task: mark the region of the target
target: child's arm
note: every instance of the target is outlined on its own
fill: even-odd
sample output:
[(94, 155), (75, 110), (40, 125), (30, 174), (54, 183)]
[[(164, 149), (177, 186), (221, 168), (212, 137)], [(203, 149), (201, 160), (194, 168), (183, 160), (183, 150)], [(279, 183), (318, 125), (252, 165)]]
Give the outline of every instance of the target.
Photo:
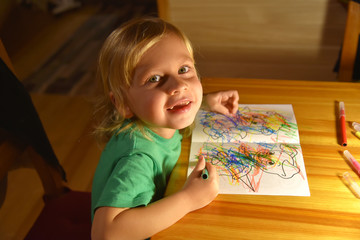
[(218, 112), (226, 115), (230, 114), (234, 114), (237, 112), (238, 108), (238, 104), (239, 96), (237, 91), (235, 90), (230, 90), (226, 91), (222, 91), (206, 94), (204, 97), (204, 105), (205, 109), (207, 109), (211, 111)]
[[(208, 205), (218, 194), (218, 176), (215, 167), (208, 163), (201, 157), (198, 163), (186, 182), (182, 190), (172, 195), (155, 202), (145, 207), (133, 208), (128, 209), (124, 208), (102, 207), (96, 210), (92, 227), (92, 239), (144, 239), (153, 235), (163, 230), (177, 222), (185, 215), (190, 212)], [(201, 178), (201, 173), (205, 166), (209, 172), (209, 178), (205, 180)]]

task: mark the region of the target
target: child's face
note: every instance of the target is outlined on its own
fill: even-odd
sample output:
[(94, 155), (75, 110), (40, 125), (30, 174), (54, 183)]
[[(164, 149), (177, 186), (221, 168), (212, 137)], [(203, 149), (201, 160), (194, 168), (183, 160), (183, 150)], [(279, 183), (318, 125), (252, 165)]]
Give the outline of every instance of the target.
[(202, 87), (197, 75), (192, 58), (183, 40), (173, 34), (169, 34), (164, 36), (161, 40), (145, 52), (135, 69), (133, 82), (128, 91), (128, 106), (131, 112), (145, 123), (145, 125), (161, 136), (167, 138), (172, 137), (176, 129), (181, 129), (191, 125), (194, 120), (196, 114), (200, 107), (202, 99)]

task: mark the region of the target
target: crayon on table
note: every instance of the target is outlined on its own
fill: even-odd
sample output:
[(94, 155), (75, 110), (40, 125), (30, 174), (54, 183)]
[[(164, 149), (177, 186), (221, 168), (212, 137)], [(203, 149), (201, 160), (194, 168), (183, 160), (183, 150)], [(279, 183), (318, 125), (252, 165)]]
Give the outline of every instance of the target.
[(354, 122), (352, 124), (353, 127), (356, 131), (360, 131), (360, 123)]
[(360, 131), (358, 131), (354, 134), (359, 138), (360, 138)]
[(346, 173), (343, 173), (343, 178), (350, 189), (357, 198), (360, 198), (360, 187), (353, 179), (348, 172), (344, 172)]
[(339, 105), (339, 118), (341, 133), (341, 145), (343, 146), (347, 146), (346, 126), (345, 113), (345, 111), (344, 102), (340, 102)]
[(360, 138), (360, 124), (356, 122), (353, 122), (352, 125), (356, 132), (355, 131), (355, 135), (359, 138)]
[(357, 161), (351, 154), (348, 150), (345, 150), (343, 153), (344, 155), (351, 164), (355, 170), (356, 170), (360, 177), (360, 163), (358, 162)]

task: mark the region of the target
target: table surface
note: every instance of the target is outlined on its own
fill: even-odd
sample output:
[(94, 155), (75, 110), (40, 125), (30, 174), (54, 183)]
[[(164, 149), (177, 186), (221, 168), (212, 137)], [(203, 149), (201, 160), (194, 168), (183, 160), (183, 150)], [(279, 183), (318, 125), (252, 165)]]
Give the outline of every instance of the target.
[[(354, 172), (344, 158), (342, 152), (347, 149), (351, 152), (354, 157), (360, 160), (360, 139), (355, 136), (351, 124), (354, 121), (360, 122), (360, 83), (300, 81), (247, 79), (231, 79), (207, 78), (202, 80), (205, 93), (219, 90), (234, 89), (239, 90), (240, 104), (292, 104), (298, 125), (300, 139), (311, 196), (307, 197), (251, 195), (230, 195), (220, 194), (214, 201), (204, 208), (190, 213), (169, 228), (155, 235), (152, 239), (309, 239), (360, 239), (360, 199), (356, 198), (339, 176), (347, 170), (360, 186), (360, 178)], [(190, 138), (183, 140), (182, 153), (170, 179), (167, 191), (167, 195), (180, 190), (186, 179), (190, 145)], [(340, 101), (344, 101), (346, 114), (348, 146), (343, 148), (340, 144), (338, 121), (338, 106)]]

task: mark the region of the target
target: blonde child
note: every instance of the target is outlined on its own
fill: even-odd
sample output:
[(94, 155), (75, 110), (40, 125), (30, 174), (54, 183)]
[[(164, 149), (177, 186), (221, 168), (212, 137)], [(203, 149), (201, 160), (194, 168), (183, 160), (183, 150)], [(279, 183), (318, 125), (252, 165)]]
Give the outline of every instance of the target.
[[(164, 194), (169, 176), (178, 159), (181, 149), (182, 132), (192, 124), (202, 102), (203, 95), (201, 83), (194, 65), (193, 52), (190, 42), (176, 27), (157, 18), (144, 18), (131, 21), (114, 31), (106, 40), (100, 53), (99, 62), (99, 77), (102, 82), (104, 93), (98, 108), (104, 118), (97, 128), (98, 137), (108, 140), (100, 160), (94, 177), (92, 193), (92, 239), (145, 239), (172, 225), (188, 213), (203, 207), (210, 203), (218, 195), (218, 178), (215, 168), (201, 157), (193, 171), (180, 191), (164, 198)], [(205, 95), (205, 99), (208, 109), (225, 114), (233, 114), (237, 111), (238, 95), (237, 91), (225, 91)], [(210, 177), (205, 180), (201, 178), (201, 172), (206, 166)]]

